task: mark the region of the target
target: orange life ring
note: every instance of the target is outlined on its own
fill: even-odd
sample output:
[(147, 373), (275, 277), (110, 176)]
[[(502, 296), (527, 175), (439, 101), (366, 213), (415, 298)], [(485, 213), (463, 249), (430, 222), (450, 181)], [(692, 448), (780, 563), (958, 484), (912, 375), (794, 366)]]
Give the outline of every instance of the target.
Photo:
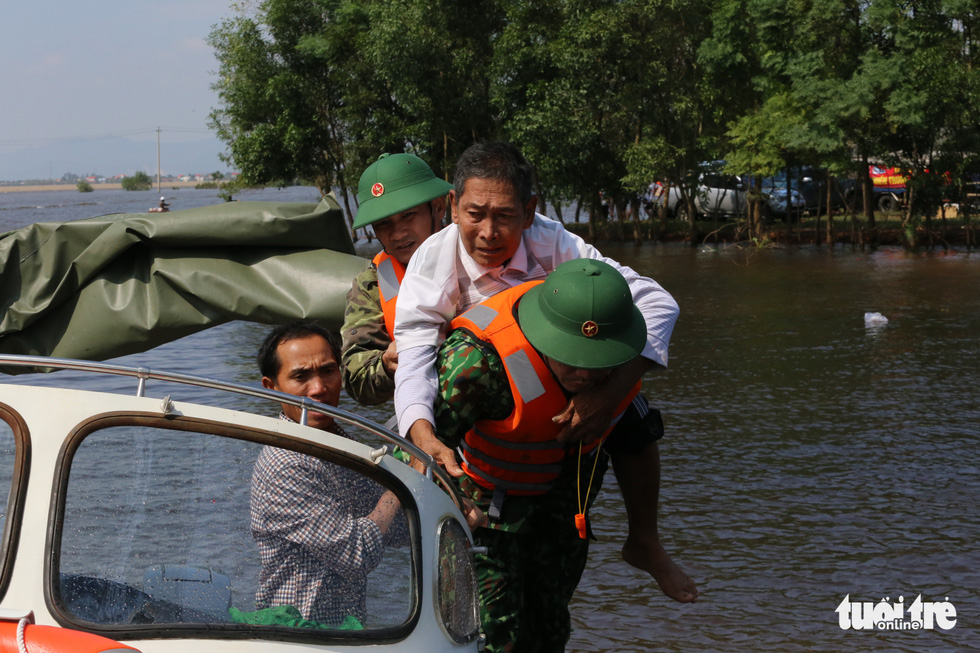
[[(139, 650), (104, 637), (85, 632), (52, 626), (27, 624), (24, 631), (24, 639), (28, 653), (105, 653), (129, 650), (137, 651)], [(2, 621), (0, 625), (0, 653), (18, 653), (19, 649), (17, 640), (18, 622), (12, 621)]]

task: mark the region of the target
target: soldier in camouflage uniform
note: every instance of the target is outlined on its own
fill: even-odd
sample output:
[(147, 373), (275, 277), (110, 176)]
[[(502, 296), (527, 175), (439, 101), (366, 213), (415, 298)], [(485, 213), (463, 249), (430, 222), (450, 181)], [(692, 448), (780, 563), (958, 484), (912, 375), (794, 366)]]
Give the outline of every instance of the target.
[[(601, 262), (584, 259), (562, 264), (543, 282), (530, 282), (480, 304), (453, 321), (454, 329), (440, 348), (437, 361), (439, 386), (435, 408), (436, 430), (442, 442), (453, 449), (462, 448), (461, 464), (466, 472), (458, 481), (462, 493), (491, 516), (489, 525), (474, 532), (475, 543), (488, 551), (476, 556), (481, 602), (481, 620), (489, 653), (563, 651), (571, 631), (568, 604), (584, 570), (589, 544), (584, 528), (576, 523), (576, 513), (586, 513), (599, 490), (609, 457), (627, 457), (664, 433), (657, 411), (651, 411), (642, 419), (636, 411), (626, 412), (599, 448), (583, 456), (574, 444), (558, 452), (562, 463), (546, 489), (525, 493), (527, 477), (507, 477), (525, 467), (533, 477), (543, 468), (528, 451), (555, 450), (552, 433), (541, 437), (521, 435), (524, 417), (515, 417), (518, 394), (522, 413), (552, 414), (536, 404), (538, 396), (525, 400), (515, 355), (503, 359), (497, 349), (503, 330), (479, 332), (475, 311), (490, 309), (494, 316), (504, 315), (509, 335), (514, 333), (514, 319), (523, 337), (522, 353), (529, 349), (548, 365), (536, 373), (556, 400), (564, 401), (603, 379), (613, 369), (641, 353), (645, 339), (644, 319), (633, 303), (626, 282), (615, 269)], [(505, 420), (517, 419), (511, 436), (493, 428)], [(504, 440), (514, 453), (490, 451)], [(491, 464), (489, 477), (485, 472), (488, 458)]]
[[(397, 366), (397, 356), (391, 331), (397, 287), (412, 255), (425, 239), (440, 228), (445, 209), (445, 196), (452, 187), (448, 182), (438, 179), (424, 161), (410, 154), (384, 154), (361, 175), (358, 190), (359, 211), (352, 228), (357, 229), (371, 225), (383, 248), (370, 267), (356, 277), (348, 294), (343, 328), (342, 361), (344, 386), (348, 394), (362, 405), (382, 404), (392, 399), (394, 392), (394, 372)], [(379, 285), (379, 268), (383, 273)]]

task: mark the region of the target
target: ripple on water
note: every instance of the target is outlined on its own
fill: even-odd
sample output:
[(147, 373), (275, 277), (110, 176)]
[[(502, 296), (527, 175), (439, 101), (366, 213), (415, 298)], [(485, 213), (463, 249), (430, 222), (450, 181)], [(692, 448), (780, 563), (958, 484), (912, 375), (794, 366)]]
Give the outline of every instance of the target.
[[(697, 582), (702, 596), (696, 604), (678, 605), (661, 594), (650, 577), (623, 563), (620, 554), (628, 526), (615, 480), (611, 473), (591, 515), (598, 540), (571, 608), (574, 628), (569, 651), (912, 651), (980, 648), (976, 615), (980, 613), (980, 468), (976, 463), (980, 418), (978, 361), (980, 349), (980, 258), (973, 254), (946, 259), (891, 254), (870, 256), (853, 250), (766, 252), (736, 265), (723, 253), (703, 255), (682, 247), (623, 247), (602, 243), (603, 252), (656, 279), (675, 296), (683, 309), (672, 339), (670, 370), (645, 382), (646, 393), (664, 413), (667, 434), (661, 444), (663, 472), (660, 524), (664, 544)], [(265, 328), (231, 324), (128, 360), (145, 365), (252, 383), (259, 381), (251, 360)], [(952, 631), (843, 632), (834, 610), (846, 594), (857, 602), (921, 595), (925, 601), (949, 598), (961, 616)], [(863, 313), (877, 309), (891, 321), (872, 338), (864, 331)], [(368, 414), (383, 421), (388, 412), (374, 408)]]

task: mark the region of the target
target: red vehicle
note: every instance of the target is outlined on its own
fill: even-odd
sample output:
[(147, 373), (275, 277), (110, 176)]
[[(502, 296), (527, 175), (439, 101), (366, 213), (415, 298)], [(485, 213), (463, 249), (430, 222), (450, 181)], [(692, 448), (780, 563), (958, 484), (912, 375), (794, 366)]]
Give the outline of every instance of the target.
[[(906, 202), (906, 184), (910, 175), (909, 171), (900, 168), (871, 165), (868, 170), (873, 184), (873, 189), (877, 199), (876, 203), (879, 211), (886, 213), (895, 211)], [(945, 184), (950, 184), (952, 180), (951, 174), (947, 171), (942, 177)], [(924, 173), (928, 174), (929, 170), (925, 168)]]
[(872, 181), (878, 210), (886, 213), (893, 212), (904, 203), (905, 197), (907, 174), (903, 170), (893, 167), (887, 168), (871, 165), (868, 170)]

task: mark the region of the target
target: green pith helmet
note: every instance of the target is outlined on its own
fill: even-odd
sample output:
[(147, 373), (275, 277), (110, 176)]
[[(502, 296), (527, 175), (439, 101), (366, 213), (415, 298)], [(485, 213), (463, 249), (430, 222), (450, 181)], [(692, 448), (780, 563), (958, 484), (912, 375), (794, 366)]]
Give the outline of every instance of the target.
[(544, 281), (527, 292), (520, 301), (518, 312), (521, 329), (531, 345), (545, 356), (572, 367), (594, 369), (614, 367), (630, 361), (642, 353), (646, 340), (646, 326), (642, 314), (635, 305), (627, 282), (616, 269), (601, 261), (590, 259), (576, 259), (559, 265)]
[(358, 188), (358, 197), (359, 209), (352, 228), (358, 229), (406, 210), (447, 194), (452, 187), (450, 183), (437, 178), (427, 164), (420, 158), (410, 154), (400, 153), (391, 155), (384, 154), (364, 171), (360, 178)]

